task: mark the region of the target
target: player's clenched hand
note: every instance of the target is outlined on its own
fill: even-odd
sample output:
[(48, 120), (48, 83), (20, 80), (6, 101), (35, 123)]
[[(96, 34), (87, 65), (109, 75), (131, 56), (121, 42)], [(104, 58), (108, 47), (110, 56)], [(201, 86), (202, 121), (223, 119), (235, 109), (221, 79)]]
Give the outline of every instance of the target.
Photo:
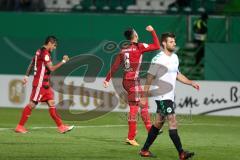
[(66, 62), (70, 60), (69, 59), (68, 55), (64, 55), (63, 58), (63, 60), (62, 61), (66, 63)]
[(106, 89), (109, 85), (109, 82), (108, 81), (104, 81), (104, 83), (103, 84)]
[(192, 85), (195, 89), (200, 90), (200, 85), (194, 82), (192, 82)]
[(154, 30), (152, 26), (150, 25), (146, 27), (146, 30), (150, 32), (152, 32)]
[(25, 86), (26, 85), (28, 81), (28, 77), (26, 75), (22, 81), (23, 85)]

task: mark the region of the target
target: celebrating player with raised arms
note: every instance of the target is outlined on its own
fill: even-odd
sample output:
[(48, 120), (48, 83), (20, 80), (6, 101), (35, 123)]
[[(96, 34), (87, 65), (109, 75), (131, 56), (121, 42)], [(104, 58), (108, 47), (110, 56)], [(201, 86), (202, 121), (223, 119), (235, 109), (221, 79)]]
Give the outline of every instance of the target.
[(43, 47), (37, 50), (35, 55), (32, 60), (27, 70), (25, 78), (24, 77), (23, 82), (25, 85), (28, 81), (28, 77), (33, 68), (34, 70), (34, 77), (32, 85), (32, 91), (29, 104), (27, 104), (23, 110), (21, 119), (20, 120), (16, 128), (15, 127), (15, 132), (22, 133), (24, 133), (29, 132), (25, 129), (24, 125), (26, 122), (29, 116), (31, 115), (32, 109), (34, 109), (38, 103), (39, 102), (45, 102), (48, 104), (49, 108), (49, 112), (52, 118), (55, 122), (57, 126), (60, 133), (64, 133), (69, 131), (73, 129), (73, 126), (64, 125), (59, 115), (57, 114), (55, 106), (54, 97), (54, 93), (50, 85), (50, 74), (53, 70), (54, 71), (60, 67), (69, 60), (68, 56), (67, 55), (63, 56), (63, 60), (57, 64), (56, 65), (52, 65), (51, 57), (50, 53), (55, 49), (57, 45), (57, 41), (56, 37), (52, 36), (48, 36), (45, 41)]
[[(128, 137), (125, 142), (134, 146), (139, 146), (135, 139), (137, 131), (136, 127), (137, 125), (137, 116), (140, 104), (140, 94), (142, 91), (140, 84), (139, 76), (140, 66), (142, 61), (143, 53), (160, 49), (159, 41), (157, 35), (152, 26), (146, 26), (146, 30), (152, 34), (153, 38), (153, 43), (151, 44), (142, 43), (138, 43), (138, 35), (136, 31), (132, 28), (128, 29), (124, 33), (125, 38), (130, 41), (130, 44), (126, 47), (123, 48), (117, 56), (104, 82), (104, 87), (109, 87), (109, 82), (114, 73), (118, 70), (119, 67), (123, 64), (124, 73), (123, 80), (122, 85), (123, 83), (123, 88), (127, 91), (128, 97), (128, 103), (130, 107), (130, 110), (128, 118), (128, 122), (129, 128), (128, 133)], [(149, 131), (151, 127), (151, 123), (150, 118), (148, 111), (148, 105), (147, 103), (143, 106), (141, 106), (141, 116), (147, 130)]]

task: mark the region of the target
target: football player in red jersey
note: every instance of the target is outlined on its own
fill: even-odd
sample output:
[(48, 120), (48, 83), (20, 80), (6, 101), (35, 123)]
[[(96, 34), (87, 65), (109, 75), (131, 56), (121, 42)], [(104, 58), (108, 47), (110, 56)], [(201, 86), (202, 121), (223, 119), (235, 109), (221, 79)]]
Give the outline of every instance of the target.
[(130, 109), (128, 120), (129, 129), (128, 132), (128, 137), (125, 142), (134, 146), (139, 146), (135, 138), (137, 131), (136, 127), (137, 125), (137, 117), (139, 106), (141, 106), (141, 116), (147, 130), (149, 131), (151, 127), (151, 123), (150, 118), (148, 111), (148, 102), (144, 106), (140, 105), (140, 94), (143, 91), (140, 85), (139, 74), (140, 67), (142, 60), (143, 53), (160, 49), (160, 44), (157, 35), (152, 26), (146, 26), (146, 30), (152, 34), (153, 38), (153, 44), (139, 43), (138, 40), (138, 35), (136, 31), (132, 28), (128, 29), (124, 33), (125, 38), (131, 42), (127, 47), (123, 48), (117, 56), (104, 82), (104, 86), (105, 88), (109, 86), (109, 82), (114, 73), (117, 71), (121, 64), (124, 64), (124, 73), (123, 80), (122, 85), (123, 83), (123, 88), (127, 91), (128, 97), (128, 102)]
[(30, 102), (26, 105), (24, 109), (23, 108), (22, 116), (16, 128), (15, 127), (15, 132), (22, 133), (26, 133), (28, 132), (24, 126), (33, 109), (35, 108), (39, 101), (40, 102), (45, 102), (48, 104), (49, 108), (49, 112), (52, 118), (55, 122), (57, 126), (60, 133), (64, 133), (69, 131), (73, 129), (73, 126), (64, 125), (60, 117), (57, 113), (56, 111), (54, 97), (54, 93), (50, 85), (50, 74), (51, 72), (56, 70), (57, 69), (69, 60), (68, 56), (64, 55), (62, 61), (55, 65), (52, 64), (51, 57), (50, 53), (57, 47), (57, 40), (55, 36), (48, 36), (45, 41), (43, 47), (37, 50), (35, 56), (33, 57), (31, 62), (27, 70), (26, 75), (23, 80), (24, 85), (28, 82), (28, 78), (33, 68), (34, 70), (34, 76), (32, 86), (32, 91), (30, 99)]

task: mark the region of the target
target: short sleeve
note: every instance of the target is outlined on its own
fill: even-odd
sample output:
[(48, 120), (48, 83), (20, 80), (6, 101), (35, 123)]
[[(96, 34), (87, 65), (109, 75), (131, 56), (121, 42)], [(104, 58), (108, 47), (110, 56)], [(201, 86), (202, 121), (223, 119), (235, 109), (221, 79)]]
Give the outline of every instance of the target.
[(151, 63), (150, 67), (149, 68), (148, 73), (154, 76), (156, 76), (159, 70), (161, 65), (156, 63)]
[(151, 64), (149, 68), (148, 73), (156, 77), (160, 75), (160, 76), (166, 73), (168, 69), (167, 68), (167, 67), (162, 64), (163, 59), (161, 58), (161, 54), (158, 54), (152, 59)]

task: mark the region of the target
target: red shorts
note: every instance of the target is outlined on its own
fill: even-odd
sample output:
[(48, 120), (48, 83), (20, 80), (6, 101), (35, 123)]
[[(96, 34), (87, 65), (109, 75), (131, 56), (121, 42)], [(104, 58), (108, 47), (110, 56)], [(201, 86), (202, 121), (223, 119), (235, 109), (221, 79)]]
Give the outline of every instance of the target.
[(128, 95), (128, 101), (131, 102), (139, 102), (140, 100), (141, 95), (142, 91), (142, 86), (141, 88), (140, 81), (138, 80), (126, 80), (124, 79), (122, 83), (123, 84), (123, 88), (127, 91)]
[(39, 87), (34, 87), (33, 86), (31, 95), (30, 100), (36, 102), (47, 102), (49, 100), (54, 100), (54, 93), (51, 87), (47, 88), (47, 89), (43, 87), (37, 88)]

